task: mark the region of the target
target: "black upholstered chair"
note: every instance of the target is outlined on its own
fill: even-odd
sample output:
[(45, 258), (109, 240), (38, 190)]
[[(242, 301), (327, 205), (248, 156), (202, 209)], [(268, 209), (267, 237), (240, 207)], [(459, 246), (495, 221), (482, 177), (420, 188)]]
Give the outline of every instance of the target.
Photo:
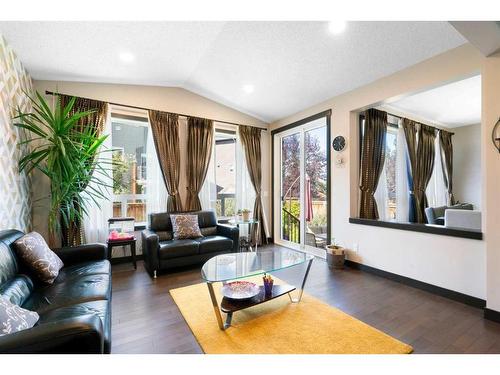
[(187, 213), (197, 215), (199, 224), (203, 237), (192, 239), (173, 239), (173, 231), (169, 213), (154, 213), (149, 215), (148, 228), (142, 231), (142, 250), (146, 269), (152, 277), (156, 277), (157, 272), (183, 266), (201, 264), (216, 255), (238, 251), (239, 228), (225, 224), (218, 224), (215, 213), (209, 210)]

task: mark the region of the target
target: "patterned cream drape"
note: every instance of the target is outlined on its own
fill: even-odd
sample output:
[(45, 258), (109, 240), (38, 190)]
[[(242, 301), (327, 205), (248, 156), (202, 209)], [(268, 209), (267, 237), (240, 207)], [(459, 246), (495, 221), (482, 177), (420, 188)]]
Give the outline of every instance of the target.
[[(72, 115), (77, 112), (92, 111), (89, 115), (81, 118), (78, 122), (76, 131), (82, 132), (89, 129), (94, 132), (97, 136), (101, 135), (106, 121), (108, 106), (106, 102), (84, 98), (77, 97), (70, 113)], [(62, 245), (67, 246), (75, 246), (80, 245), (86, 242), (83, 225), (79, 220), (76, 220), (67, 227), (62, 222)], [(62, 107), (65, 107), (72, 98), (72, 96), (59, 94), (59, 99)], [(86, 187), (87, 186), (82, 186), (82, 192)]]
[(365, 122), (362, 143), (360, 178), (360, 218), (377, 219), (379, 218), (377, 205), (374, 196), (385, 160), (385, 144), (387, 129), (387, 113), (372, 108), (365, 112)]
[(410, 171), (413, 182), (413, 191), (409, 193), (414, 196), (416, 223), (426, 223), (425, 208), (428, 206), (426, 194), (426, 190), (430, 179), (431, 179), (434, 165), (435, 149), (435, 139), (436, 135), (435, 128), (427, 125), (421, 124), (411, 120), (404, 118), (403, 123), (407, 145), (408, 154), (410, 162)]
[(453, 205), (455, 201), (453, 193), (453, 154), (452, 135), (454, 134), (444, 130), (439, 130), (440, 134), (441, 158), (442, 167), (444, 180), (447, 191), (448, 205)]
[(201, 203), (199, 197), (199, 193), (203, 185), (208, 169), (212, 152), (214, 132), (213, 120), (189, 117), (188, 122), (187, 169), (187, 195), (186, 210), (191, 211), (201, 210)]
[(149, 110), (149, 115), (154, 142), (158, 159), (168, 194), (167, 207), (167, 212), (177, 212), (182, 211), (182, 205), (179, 193), (180, 165), (179, 128), (178, 119), (178, 115), (154, 110)]
[(261, 186), (262, 179), (261, 156), (261, 129), (255, 127), (245, 126), (239, 126), (239, 134), (245, 154), (246, 163), (250, 178), (251, 181), (256, 193), (256, 195), (253, 212), (253, 217), (255, 220), (259, 220), (260, 226), (259, 224), (260, 231), (257, 233), (257, 227), (253, 225), (253, 231), (250, 238), (258, 244), (267, 243), (263, 217), (263, 208), (261, 196), (262, 191)]

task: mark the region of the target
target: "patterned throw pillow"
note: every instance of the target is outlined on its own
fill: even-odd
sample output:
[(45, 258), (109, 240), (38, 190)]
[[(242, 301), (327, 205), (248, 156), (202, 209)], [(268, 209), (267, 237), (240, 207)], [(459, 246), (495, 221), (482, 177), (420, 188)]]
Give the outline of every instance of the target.
[(198, 219), (198, 215), (186, 215), (172, 215), (170, 216), (174, 233), (174, 239), (189, 239), (203, 237), (199, 227)]
[(50, 249), (41, 235), (36, 232), (30, 232), (14, 242), (15, 248), (18, 255), (23, 261), (29, 269), (33, 271), (36, 276), (43, 282), (52, 284), (59, 274), (59, 271), (64, 265), (60, 258)]
[(32, 328), (36, 324), (39, 319), (39, 315), (35, 312), (24, 309), (12, 303), (7, 299), (1, 296), (0, 297), (0, 336), (1, 336), (13, 333), (26, 329)]

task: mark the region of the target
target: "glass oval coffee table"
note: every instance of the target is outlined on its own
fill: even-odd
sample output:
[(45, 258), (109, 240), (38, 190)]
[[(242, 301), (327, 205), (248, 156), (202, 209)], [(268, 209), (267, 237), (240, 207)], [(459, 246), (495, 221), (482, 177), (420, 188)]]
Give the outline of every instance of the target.
[[(203, 266), (201, 272), (202, 278), (206, 281), (213, 306), (219, 327), (223, 330), (230, 326), (233, 313), (237, 311), (257, 305), (271, 300), (278, 297), (288, 294), (291, 302), (296, 303), (300, 302), (308, 275), (314, 256), (301, 252), (289, 249), (276, 249), (274, 250), (262, 250), (255, 252), (244, 252), (219, 255), (208, 260)], [(307, 262), (306, 270), (300, 288), (297, 292), (298, 297), (293, 297), (290, 293), (298, 289), (294, 286), (290, 285), (274, 285), (271, 295), (266, 296), (262, 285), (258, 295), (250, 299), (244, 300), (234, 300), (224, 297), (219, 306), (214, 290), (213, 284), (219, 282), (223, 284), (230, 281), (280, 270), (292, 267), (298, 266)], [(225, 324), (223, 321), (221, 312), (227, 314)]]

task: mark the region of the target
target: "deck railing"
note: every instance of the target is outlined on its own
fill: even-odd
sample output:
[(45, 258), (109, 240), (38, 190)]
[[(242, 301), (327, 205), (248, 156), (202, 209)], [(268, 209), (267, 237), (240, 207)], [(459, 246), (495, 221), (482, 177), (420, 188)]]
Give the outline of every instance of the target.
[(294, 215), (284, 207), (282, 209), (282, 235), (283, 239), (296, 243), (300, 243), (300, 219)]
[(135, 217), (135, 224), (143, 224), (147, 222), (146, 207), (146, 194), (118, 194), (114, 195), (113, 206), (113, 217)]

